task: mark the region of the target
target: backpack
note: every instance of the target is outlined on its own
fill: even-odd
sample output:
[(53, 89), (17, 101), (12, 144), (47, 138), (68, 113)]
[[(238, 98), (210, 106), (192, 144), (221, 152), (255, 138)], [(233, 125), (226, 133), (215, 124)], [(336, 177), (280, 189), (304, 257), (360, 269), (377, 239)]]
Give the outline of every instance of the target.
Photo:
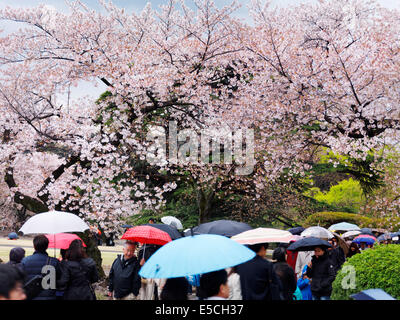
[(300, 287), (296, 287), (296, 289), (294, 293), (293, 294), (293, 300), (303, 300), (302, 294), (300, 289), (298, 288)]
[[(27, 297), (27, 300), (31, 300), (39, 295), (42, 290), (43, 290), (42, 285), (42, 281), (45, 275), (41, 274), (40, 275), (36, 275), (24, 284), (24, 290)], [(49, 265), (50, 258), (47, 258), (46, 264), (44, 265)]]

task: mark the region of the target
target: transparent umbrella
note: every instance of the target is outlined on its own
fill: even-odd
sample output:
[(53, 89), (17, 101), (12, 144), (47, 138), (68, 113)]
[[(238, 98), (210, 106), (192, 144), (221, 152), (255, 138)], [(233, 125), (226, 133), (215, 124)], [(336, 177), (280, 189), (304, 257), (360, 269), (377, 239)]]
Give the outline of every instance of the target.
[(174, 227), (178, 229), (178, 230), (183, 229), (183, 226), (180, 220), (175, 217), (171, 216), (166, 216), (161, 218), (161, 222), (163, 222), (163, 223)]
[(326, 229), (322, 227), (318, 226), (313, 226), (304, 230), (300, 235), (303, 237), (314, 237), (322, 239), (329, 239), (334, 238), (334, 237), (333, 233)]

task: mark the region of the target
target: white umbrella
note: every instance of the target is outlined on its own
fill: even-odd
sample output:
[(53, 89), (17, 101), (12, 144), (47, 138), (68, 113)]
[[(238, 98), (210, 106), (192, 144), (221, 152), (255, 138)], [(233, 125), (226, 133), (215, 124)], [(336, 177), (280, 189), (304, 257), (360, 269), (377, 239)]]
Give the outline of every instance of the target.
[(334, 238), (334, 237), (333, 233), (326, 229), (322, 227), (318, 226), (313, 226), (304, 230), (300, 235), (304, 237), (315, 237), (323, 239), (329, 239)]
[(90, 228), (81, 218), (74, 214), (66, 212), (54, 211), (50, 211), (43, 213), (37, 214), (27, 220), (24, 224), (19, 231), (25, 234), (54, 234), (68, 232), (83, 232)]
[(165, 224), (175, 227), (177, 229), (183, 229), (183, 226), (180, 220), (175, 217), (171, 216), (166, 216), (161, 218), (161, 222), (163, 222)]
[(360, 233), (361, 235), (361, 231), (355, 230), (351, 230), (353, 231), (348, 231), (341, 235), (342, 238), (347, 238), (359, 235)]
[(246, 231), (245, 231), (230, 238), (238, 243), (245, 244), (269, 243), (273, 242), (280, 243), (289, 243), (293, 239), (293, 235), (288, 231), (271, 228), (258, 228)]

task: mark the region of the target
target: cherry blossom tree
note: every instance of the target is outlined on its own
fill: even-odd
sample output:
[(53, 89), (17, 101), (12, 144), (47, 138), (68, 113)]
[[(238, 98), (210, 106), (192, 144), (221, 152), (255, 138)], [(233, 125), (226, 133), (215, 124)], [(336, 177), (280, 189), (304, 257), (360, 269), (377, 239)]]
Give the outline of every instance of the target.
[[(160, 176), (159, 184), (151, 185), (148, 173), (139, 175), (135, 166), (145, 160), (149, 144), (143, 137), (149, 125), (164, 120), (176, 120), (182, 128), (200, 129), (216, 123), (214, 115), (229, 102), (225, 98), (231, 90), (220, 85), (227, 77), (229, 64), (235, 60), (238, 51), (233, 33), (231, 13), (235, 10), (236, 5), (218, 10), (211, 1), (196, 2), (197, 12), (193, 11), (183, 4), (177, 10), (175, 0), (155, 12), (149, 5), (139, 14), (128, 14), (112, 5), (101, 1), (108, 14), (104, 15), (92, 11), (77, 1), (70, 4), (71, 13), (67, 14), (50, 12), (46, 6), (24, 10), (7, 8), (0, 13), (2, 19), (23, 23), (27, 28), (2, 38), (0, 59), (2, 66), (1, 104), (6, 116), (2, 121), (4, 139), (1, 152), (2, 168), (15, 201), (39, 212), (51, 207), (77, 212), (90, 221), (97, 221), (105, 231), (115, 229), (115, 222), (122, 217), (140, 212), (143, 208), (157, 208), (163, 203), (162, 194), (177, 186), (167, 175), (161, 176), (160, 169), (170, 169), (165, 165), (151, 174)], [(17, 167), (27, 166), (18, 156), (21, 152), (34, 153), (39, 147), (42, 151), (57, 150), (58, 157), (51, 174), (44, 179), (38, 173), (28, 187), (16, 182)], [(57, 102), (57, 96), (68, 86), (76, 84), (80, 80), (91, 80), (99, 78), (109, 87), (110, 94), (96, 103), (89, 101), (79, 101), (68, 109)], [(196, 180), (199, 169), (195, 169), (193, 176)], [(165, 113), (165, 117), (157, 117), (158, 113)]]
[[(253, 61), (254, 75), (252, 82), (257, 93), (249, 96), (247, 110), (253, 110), (253, 114), (264, 114), (261, 126), (268, 129), (263, 132), (272, 138), (267, 150), (274, 150), (264, 169), (266, 174), (274, 167), (278, 172), (287, 167), (292, 167), (294, 173), (302, 173), (312, 163), (309, 157), (324, 147), (340, 155), (345, 155), (357, 161), (364, 161), (372, 150), (384, 150), (380, 157), (385, 157), (385, 146), (397, 143), (399, 130), (398, 61), (399, 44), (398, 40), (399, 22), (399, 12), (382, 8), (374, 1), (321, 1), (317, 4), (310, 4), (280, 9), (271, 9), (268, 2), (253, 1), (252, 11), (255, 27), (250, 29), (254, 36), (248, 38), (243, 33), (242, 44), (254, 55), (249, 55), (247, 61)], [(367, 174), (375, 174), (376, 164), (371, 164), (367, 169)], [(308, 149), (312, 152), (301, 152)]]

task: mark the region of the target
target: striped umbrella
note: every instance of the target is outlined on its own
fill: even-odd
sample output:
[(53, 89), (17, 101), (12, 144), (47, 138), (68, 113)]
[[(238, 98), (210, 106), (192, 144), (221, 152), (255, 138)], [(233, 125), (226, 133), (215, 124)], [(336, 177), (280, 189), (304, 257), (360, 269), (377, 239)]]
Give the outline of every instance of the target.
[(359, 244), (363, 242), (367, 244), (368, 245), (374, 244), (377, 240), (377, 238), (373, 236), (366, 234), (360, 234), (360, 235), (354, 238), (353, 241), (353, 242), (357, 242), (355, 243)]
[(137, 226), (128, 229), (120, 239), (128, 240), (145, 244), (150, 244), (163, 245), (167, 243), (172, 241), (172, 240), (168, 233), (164, 232), (159, 229), (149, 226)]
[(245, 231), (230, 238), (239, 243), (248, 245), (260, 243), (270, 243), (274, 242), (279, 243), (289, 243), (293, 239), (293, 235), (288, 231), (270, 228), (258, 228), (246, 231)]

